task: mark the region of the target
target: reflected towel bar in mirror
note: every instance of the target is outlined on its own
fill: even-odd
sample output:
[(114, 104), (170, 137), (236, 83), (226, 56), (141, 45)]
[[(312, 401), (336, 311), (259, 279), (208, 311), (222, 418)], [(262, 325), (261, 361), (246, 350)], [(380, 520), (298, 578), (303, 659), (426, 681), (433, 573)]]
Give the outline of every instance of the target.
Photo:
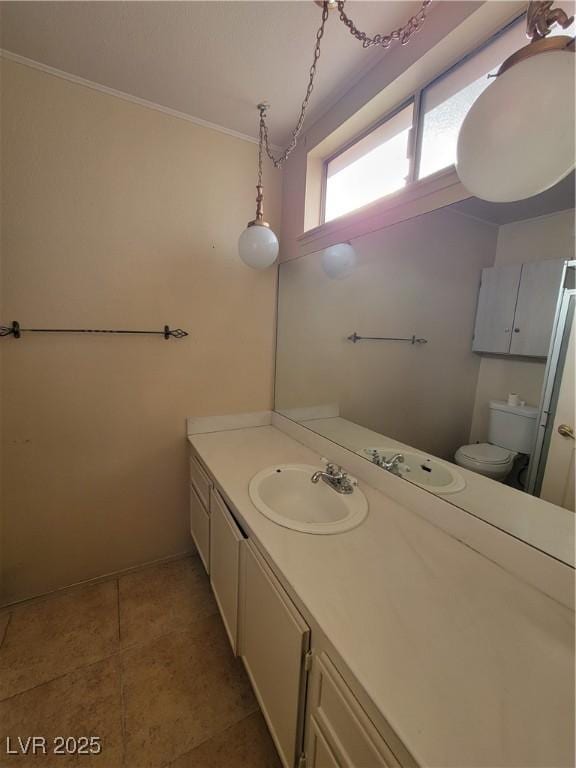
[(365, 340), (388, 341), (408, 342), (412, 344), (424, 344), (428, 343), (428, 340), (424, 338), (419, 338), (414, 335), (408, 338), (386, 337), (372, 337), (360, 336), (355, 332), (346, 338), (354, 343)]

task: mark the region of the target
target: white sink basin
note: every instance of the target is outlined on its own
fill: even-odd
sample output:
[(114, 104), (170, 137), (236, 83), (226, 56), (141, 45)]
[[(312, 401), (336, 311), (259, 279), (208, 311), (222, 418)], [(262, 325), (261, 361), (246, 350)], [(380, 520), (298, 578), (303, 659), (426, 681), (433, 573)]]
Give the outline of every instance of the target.
[(368, 509), (367, 498), (357, 486), (351, 494), (340, 494), (321, 479), (318, 483), (311, 483), (311, 476), (320, 468), (312, 465), (291, 465), (276, 465), (263, 470), (253, 477), (249, 485), (249, 495), (256, 508), (269, 519), (284, 527), (303, 532), (317, 534), (332, 534), (346, 531), (357, 526), (365, 519)]
[(464, 478), (449, 464), (429, 455), (405, 450), (401, 448), (386, 446), (376, 446), (363, 449), (360, 453), (371, 457), (375, 451), (388, 459), (395, 454), (400, 453), (404, 456), (404, 462), (399, 464), (396, 474), (419, 486), (439, 494), (455, 493), (464, 489), (466, 484)]

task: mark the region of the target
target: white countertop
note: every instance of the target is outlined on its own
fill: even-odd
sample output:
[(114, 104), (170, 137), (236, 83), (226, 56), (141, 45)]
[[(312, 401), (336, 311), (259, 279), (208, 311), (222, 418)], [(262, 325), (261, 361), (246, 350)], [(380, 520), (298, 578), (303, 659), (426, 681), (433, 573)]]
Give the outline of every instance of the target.
[(193, 435), (190, 441), (277, 572), (310, 613), (365, 692), (420, 764), (428, 766), (573, 766), (574, 668), (573, 613), (374, 489), (360, 482), (370, 506), (368, 517), (358, 528), (338, 535), (313, 535), (287, 530), (264, 517), (253, 505), (248, 494), (248, 482), (257, 471), (277, 463), (320, 463), (320, 456), (272, 426)]
[[(524, 493), (459, 466), (455, 469), (464, 479), (466, 484), (463, 490), (443, 494), (437, 490), (436, 494), (447, 501), (469, 512), (541, 550), (574, 567), (576, 563), (575, 552), (575, 516), (573, 512), (532, 495)], [(424, 455), (434, 455), (392, 439), (340, 417), (310, 419), (301, 421), (302, 425), (336, 443), (363, 455), (363, 448), (386, 445), (408, 451), (413, 450)], [(449, 464), (455, 465), (445, 459), (439, 459)]]

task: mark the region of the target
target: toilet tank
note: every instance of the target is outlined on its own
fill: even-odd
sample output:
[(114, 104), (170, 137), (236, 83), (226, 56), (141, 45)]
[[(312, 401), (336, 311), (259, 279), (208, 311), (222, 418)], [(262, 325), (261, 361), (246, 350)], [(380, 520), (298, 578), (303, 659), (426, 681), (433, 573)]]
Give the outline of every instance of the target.
[(513, 406), (503, 401), (490, 401), (489, 438), (490, 443), (518, 453), (531, 454), (534, 446), (536, 431), (536, 423), (538, 412), (538, 408), (527, 406)]

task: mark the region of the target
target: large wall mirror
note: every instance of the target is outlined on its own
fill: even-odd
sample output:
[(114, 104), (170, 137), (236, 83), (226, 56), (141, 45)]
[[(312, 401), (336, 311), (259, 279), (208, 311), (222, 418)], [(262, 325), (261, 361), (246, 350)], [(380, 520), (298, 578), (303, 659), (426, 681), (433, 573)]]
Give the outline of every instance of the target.
[[(391, 472), (569, 562), (573, 562), (574, 478), (574, 176), (543, 195), (513, 204), (491, 204), (472, 198), (390, 226), (350, 241), (351, 249), (317, 251), (280, 265), (275, 410)], [(546, 527), (557, 526), (567, 533), (562, 537), (547, 536)], [(532, 516), (529, 524), (522, 524), (523, 509)], [(534, 496), (548, 503), (534, 506)]]

